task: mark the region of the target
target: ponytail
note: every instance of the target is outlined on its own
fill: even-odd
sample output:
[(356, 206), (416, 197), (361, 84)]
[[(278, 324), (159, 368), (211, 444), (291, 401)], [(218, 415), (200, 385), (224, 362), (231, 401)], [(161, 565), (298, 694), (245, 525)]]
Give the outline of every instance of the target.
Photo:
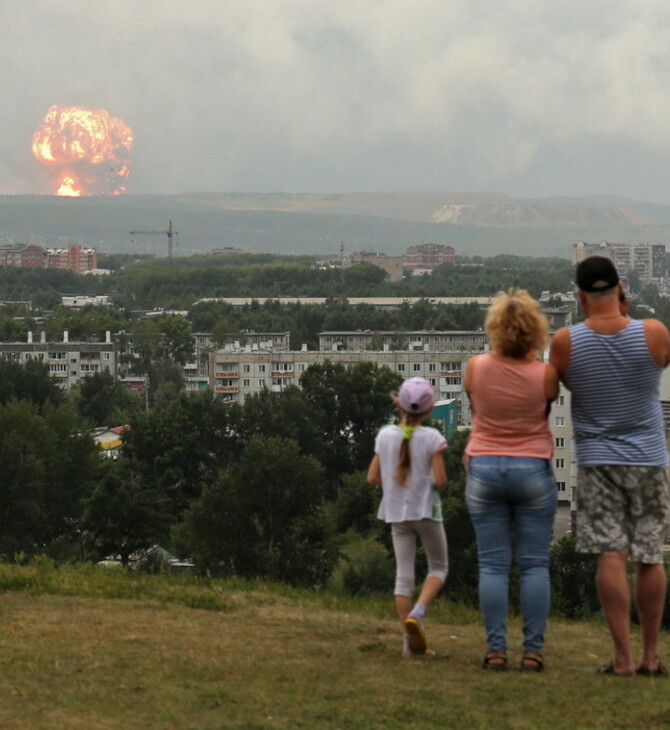
[(398, 483), (403, 487), (407, 487), (406, 481), (407, 475), (411, 468), (411, 462), (410, 441), (414, 431), (424, 418), (426, 414), (413, 414), (405, 413), (405, 426), (400, 426), (404, 433), (404, 436), (400, 446), (399, 461), (395, 476)]

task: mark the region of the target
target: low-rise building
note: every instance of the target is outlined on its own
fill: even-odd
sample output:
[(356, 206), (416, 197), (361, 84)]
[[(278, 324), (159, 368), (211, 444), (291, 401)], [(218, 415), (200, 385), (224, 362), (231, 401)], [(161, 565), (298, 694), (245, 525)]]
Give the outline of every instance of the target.
[(13, 360), (23, 364), (31, 360), (37, 360), (48, 365), (49, 373), (63, 389), (67, 390), (82, 379), (94, 373), (106, 372), (117, 378), (118, 358), (117, 345), (112, 341), (110, 331), (106, 332), (105, 342), (69, 342), (69, 333), (65, 331), (61, 342), (47, 341), (45, 332), (41, 332), (39, 341), (33, 341), (33, 333), (29, 332), (27, 342), (0, 342), (0, 357)]

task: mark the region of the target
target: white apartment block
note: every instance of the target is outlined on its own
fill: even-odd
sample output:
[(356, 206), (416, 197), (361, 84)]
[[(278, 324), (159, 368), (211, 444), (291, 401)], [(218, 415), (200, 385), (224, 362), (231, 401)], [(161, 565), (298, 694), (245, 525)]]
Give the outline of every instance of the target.
[(624, 275), (629, 271), (634, 271), (642, 283), (646, 283), (666, 277), (666, 249), (664, 244), (635, 244), (613, 243), (602, 241), (597, 244), (592, 244), (581, 241), (572, 245), (572, 261), (575, 265), (589, 256), (598, 255), (606, 257), (612, 260), (620, 274)]
[(228, 403), (241, 403), (250, 395), (266, 388), (275, 392), (280, 392), (290, 385), (299, 385), (300, 377), (310, 365), (329, 361), (342, 364), (346, 367), (361, 362), (373, 362), (380, 366), (387, 366), (404, 378), (419, 376), (426, 378), (434, 387), (439, 400), (457, 399), (459, 406), (459, 420), (466, 424), (470, 422), (470, 408), (463, 386), (463, 372), (467, 359), (475, 352), (447, 354), (429, 351), (312, 351), (264, 352), (241, 349), (236, 351), (218, 350), (210, 354), (210, 387)]
[(392, 350), (407, 350), (413, 352), (467, 353), (471, 355), (488, 351), (488, 339), (484, 331), (441, 331), (427, 330), (405, 331), (359, 331), (328, 331), (319, 333), (319, 350), (324, 351), (360, 351), (381, 350), (385, 352)]
[(85, 377), (98, 372), (106, 372), (117, 377), (118, 352), (116, 344), (112, 342), (111, 333), (107, 330), (105, 342), (69, 342), (69, 333), (65, 330), (62, 342), (47, 342), (45, 333), (41, 332), (39, 341), (34, 343), (32, 331), (28, 333), (27, 342), (0, 343), (0, 357), (13, 360), (23, 364), (31, 360), (37, 360), (48, 365), (49, 373), (65, 391)]

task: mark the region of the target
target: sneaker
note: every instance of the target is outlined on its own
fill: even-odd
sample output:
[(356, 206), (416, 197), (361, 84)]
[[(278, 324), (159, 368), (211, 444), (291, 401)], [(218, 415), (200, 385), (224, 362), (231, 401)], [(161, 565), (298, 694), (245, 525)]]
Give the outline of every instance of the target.
[(414, 618), (407, 618), (405, 622), (405, 629), (409, 637), (409, 647), (412, 655), (426, 655), (427, 647), (426, 635), (421, 620)]

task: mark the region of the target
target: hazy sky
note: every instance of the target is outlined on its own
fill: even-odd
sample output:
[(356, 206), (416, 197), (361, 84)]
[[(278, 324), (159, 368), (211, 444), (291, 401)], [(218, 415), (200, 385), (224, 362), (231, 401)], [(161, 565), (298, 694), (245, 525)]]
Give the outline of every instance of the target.
[(2, 37), (0, 56), (3, 108), (0, 147), (0, 194), (50, 192), (30, 151), (31, 138), (47, 109), (54, 104), (104, 108), (131, 126), (135, 136), (128, 193), (156, 193), (215, 191), (296, 192), (397, 191), (497, 191), (526, 196), (615, 194), (670, 204), (670, 2), (661, 0), (318, 0), (1, 0)]

